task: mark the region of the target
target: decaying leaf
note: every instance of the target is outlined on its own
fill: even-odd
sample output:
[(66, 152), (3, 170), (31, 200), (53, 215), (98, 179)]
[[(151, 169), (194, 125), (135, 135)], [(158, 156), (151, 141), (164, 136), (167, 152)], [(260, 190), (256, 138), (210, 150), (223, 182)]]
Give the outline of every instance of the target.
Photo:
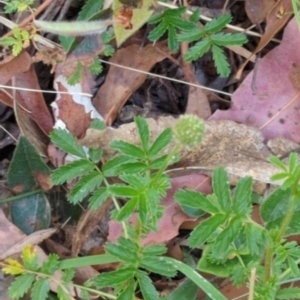
[[(147, 76), (137, 71), (133, 71), (114, 66), (111, 66), (107, 75), (105, 82), (98, 91), (93, 101), (94, 105), (100, 114), (106, 119), (108, 124), (112, 124), (121, 109), (133, 92), (135, 92), (144, 82)], [(110, 61), (110, 62), (143, 71), (149, 71), (156, 63), (161, 61), (167, 57), (169, 52), (166, 42), (161, 42), (154, 45), (148, 45), (141, 49), (139, 45), (134, 44), (118, 50)]]
[[(254, 51), (252, 55), (256, 54), (264, 48), (281, 28), (288, 22), (292, 15), (292, 2), (289, 0), (280, 0), (272, 9), (268, 15), (266, 20), (267, 24), (263, 35), (259, 43)], [(236, 75), (237, 78), (241, 78), (242, 72), (247, 63), (248, 63), (251, 56), (241, 65)]]
[(113, 0), (113, 4), (112, 6), (114, 13), (114, 30), (118, 46), (119, 46), (139, 29), (146, 23), (152, 14), (154, 10), (149, 7), (156, 3), (152, 0), (135, 1), (140, 3), (135, 6), (134, 1), (123, 0), (121, 1), (117, 0)]
[(278, 1), (274, 0), (246, 0), (245, 3), (245, 9), (248, 17), (253, 24), (257, 24), (262, 22), (265, 19), (272, 8)]
[[(255, 81), (256, 89), (256, 93), (253, 92), (253, 71), (248, 75), (240, 86), (234, 93), (232, 97), (232, 104), (229, 110), (223, 111), (217, 110), (210, 119), (218, 120), (223, 119), (228, 119), (251, 126), (259, 128), (262, 132), (265, 139), (267, 140), (281, 136), (300, 144), (299, 118), (300, 114), (299, 108), (300, 104), (299, 89), (296, 83), (298, 81), (294, 66), (300, 65), (300, 60), (298, 52), (294, 50), (300, 48), (300, 40), (299, 29), (295, 20), (293, 18), (285, 28), (282, 43), (271, 51), (261, 59), (256, 75), (257, 80)], [(291, 74), (293, 74), (293, 80), (291, 80)]]

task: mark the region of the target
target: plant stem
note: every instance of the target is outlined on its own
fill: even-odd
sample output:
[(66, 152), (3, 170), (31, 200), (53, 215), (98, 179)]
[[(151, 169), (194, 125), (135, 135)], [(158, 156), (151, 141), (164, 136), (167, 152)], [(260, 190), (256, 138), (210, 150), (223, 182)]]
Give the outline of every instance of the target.
[(282, 222), (277, 235), (273, 244), (269, 246), (268, 246), (266, 254), (265, 265), (265, 281), (267, 281), (270, 279), (272, 267), (273, 253), (274, 247), (274, 243), (279, 245), (281, 241), (284, 236), (287, 229), (292, 219), (295, 209), (296, 192), (293, 192), (296, 189), (292, 189), (292, 193), (291, 197), (289, 199), (287, 210), (287, 212)]
[(273, 255), (273, 242), (272, 244), (268, 246), (266, 253), (265, 264), (265, 282), (266, 282), (270, 279), (272, 267)]
[(280, 243), (291, 221), (295, 211), (296, 194), (294, 193), (293, 193), (289, 200), (288, 206), (287, 209), (287, 213), (283, 220), (279, 229), (278, 236), (277, 234), (276, 240), (279, 244)]
[(0, 203), (4, 203), (14, 201), (23, 199), (29, 196), (37, 194), (42, 192), (42, 190), (40, 189), (37, 190), (28, 192), (20, 194), (16, 196), (13, 196), (5, 199), (1, 199), (0, 202)]

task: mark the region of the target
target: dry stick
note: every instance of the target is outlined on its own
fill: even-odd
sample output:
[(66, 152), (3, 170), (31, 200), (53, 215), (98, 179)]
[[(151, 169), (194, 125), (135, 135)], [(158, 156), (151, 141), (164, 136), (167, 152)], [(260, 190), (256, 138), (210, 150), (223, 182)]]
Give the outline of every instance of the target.
[(191, 86), (200, 88), (218, 93), (226, 95), (231, 97), (232, 95), (233, 94), (229, 93), (211, 88), (197, 84), (190, 83), (185, 81), (167, 77), (162, 75), (160, 75), (145, 71), (137, 69), (131, 67), (123, 66), (122, 65), (107, 61), (100, 59), (99, 59), (101, 62), (114, 66), (126, 69), (132, 71), (144, 74), (155, 77), (164, 79), (175, 82), (180, 83)]
[[(35, 12), (31, 14), (26, 18), (19, 24), (18, 25), (19, 27), (23, 27), (25, 26), (31, 21), (45, 9), (47, 8), (47, 6), (51, 4), (53, 0), (45, 0), (45, 2), (44, 2), (37, 8)], [(4, 37), (12, 35), (12, 31), (9, 31), (8, 33), (4, 35)]]

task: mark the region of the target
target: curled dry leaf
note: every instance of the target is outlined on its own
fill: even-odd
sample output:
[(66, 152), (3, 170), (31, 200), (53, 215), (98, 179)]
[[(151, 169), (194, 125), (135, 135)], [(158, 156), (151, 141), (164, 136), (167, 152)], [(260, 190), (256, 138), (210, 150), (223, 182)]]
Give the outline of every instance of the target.
[(238, 71), (236, 75), (237, 78), (240, 79), (242, 75), (242, 71), (249, 61), (252, 55), (256, 54), (264, 48), (271, 40), (282, 27), (288, 22), (292, 15), (292, 4), (291, 0), (280, 0), (272, 9), (268, 15), (266, 21), (267, 23), (264, 34), (263, 34), (259, 43), (253, 53), (241, 66)]
[(139, 45), (134, 44), (125, 48), (119, 49), (111, 59), (110, 62), (114, 63), (135, 69), (138, 71), (133, 71), (115, 66), (110, 66), (105, 82), (99, 89), (93, 101), (94, 105), (100, 114), (107, 120), (109, 125), (113, 123), (121, 109), (133, 92), (135, 92), (144, 82), (147, 76), (146, 74), (142, 74), (137, 70), (145, 71), (149, 71), (156, 63), (161, 61), (167, 57), (169, 52), (166, 42), (161, 42), (154, 45), (148, 45), (141, 49)]

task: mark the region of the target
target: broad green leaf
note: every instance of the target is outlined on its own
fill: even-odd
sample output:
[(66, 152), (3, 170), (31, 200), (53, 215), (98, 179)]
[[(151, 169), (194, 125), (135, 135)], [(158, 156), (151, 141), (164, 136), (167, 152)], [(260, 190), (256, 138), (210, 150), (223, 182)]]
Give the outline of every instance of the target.
[(25, 197), (19, 200), (12, 203), (11, 210), (11, 217), (14, 224), (23, 232), (28, 235), (36, 231), (49, 228), (51, 221), (51, 208), (46, 194), (42, 192), (36, 194)]
[(168, 160), (168, 155), (166, 155), (168, 154), (164, 155), (155, 159), (156, 160), (151, 161), (150, 166), (151, 169), (156, 170), (154, 169), (159, 169), (165, 165), (167, 158)]
[(145, 118), (137, 116), (134, 119), (134, 120), (136, 124), (137, 130), (141, 141), (142, 147), (145, 152), (148, 151), (149, 147), (150, 137), (150, 133), (148, 124)]
[(121, 140), (114, 140), (110, 145), (111, 148), (119, 150), (121, 153), (126, 155), (129, 156), (142, 159), (145, 158), (145, 152), (139, 147), (133, 144), (125, 142)]
[(300, 275), (300, 271), (298, 266), (298, 262), (297, 262), (292, 258), (289, 256), (288, 257), (288, 266), (291, 270), (291, 275), (292, 273), (293, 277), (299, 277)]
[(112, 25), (112, 21), (108, 19), (107, 20), (91, 21), (75, 21), (67, 22), (63, 21), (61, 22), (53, 22), (37, 20), (34, 21), (34, 24), (42, 30), (48, 32), (61, 35), (72, 36), (83, 36), (90, 35), (99, 34), (105, 31), (108, 26)]
[(126, 282), (132, 278), (135, 274), (136, 270), (133, 268), (129, 268), (129, 267), (125, 269), (119, 269), (115, 271), (103, 273), (94, 278), (94, 282), (97, 288), (108, 287), (115, 287), (120, 285)]
[(138, 270), (136, 274), (136, 278), (137, 278), (142, 295), (144, 300), (159, 300), (160, 298), (158, 293), (153, 284), (151, 280), (145, 272)]
[(108, 191), (115, 196), (120, 197), (131, 197), (138, 196), (140, 192), (136, 189), (132, 187), (123, 185), (119, 185), (115, 184), (108, 187)]
[(196, 28), (195, 29), (191, 31), (192, 30), (188, 31), (182, 32), (179, 34), (177, 36), (178, 41), (183, 42), (183, 41), (187, 42), (191, 42), (196, 41), (204, 37), (205, 33), (204, 29)]
[(145, 269), (151, 272), (162, 275), (163, 276), (170, 277), (174, 277), (176, 274), (176, 268), (175, 268), (164, 260), (163, 258), (157, 257), (147, 257), (143, 259), (142, 259), (140, 263), (140, 266)]
[(247, 38), (246, 35), (240, 34), (222, 33), (222, 32), (220, 33), (216, 33), (211, 36), (211, 40), (215, 45), (220, 46), (237, 45), (241, 45), (247, 42)]
[[(295, 213), (294, 213), (291, 221), (288, 226), (284, 235), (284, 237), (286, 237), (292, 235), (299, 234), (300, 232), (300, 221), (299, 223), (300, 214), (299, 207)], [(266, 224), (266, 228), (267, 230), (271, 230), (278, 229), (282, 223), (284, 219), (284, 215), (283, 217), (280, 217), (271, 221)]]
[(69, 293), (67, 293), (65, 289), (63, 289), (60, 285), (57, 290), (57, 294), (59, 298), (59, 300), (70, 300), (71, 296)]
[(226, 171), (221, 167), (218, 168), (216, 168), (213, 172), (212, 181), (213, 191), (216, 196), (219, 204), (221, 208), (224, 212), (231, 212), (232, 208), (231, 198), (230, 193), (230, 187), (228, 175)]
[(12, 299), (19, 299), (25, 295), (31, 287), (34, 281), (35, 277), (35, 275), (31, 274), (23, 274), (19, 276), (15, 278), (15, 279), (9, 287), (7, 292), (8, 296)]
[(175, 193), (174, 199), (177, 202), (182, 206), (186, 206), (194, 208), (199, 208), (204, 211), (213, 214), (219, 213), (219, 209), (212, 203), (202, 194), (198, 192), (191, 190), (185, 189), (181, 189)]
[(226, 77), (230, 75), (231, 69), (230, 71), (230, 66), (225, 55), (224, 56), (224, 51), (219, 47), (215, 45), (213, 45), (212, 48), (213, 59), (215, 63), (216, 69), (217, 67), (217, 72), (219, 73), (221, 77)]
[[(132, 28), (128, 29), (124, 28), (124, 25), (119, 24), (116, 22), (113, 23), (113, 26), (118, 47), (131, 36), (147, 22), (153, 13), (154, 10), (152, 8), (153, 4), (153, 0), (144, 0), (142, 1), (142, 5), (141, 7), (136, 9), (132, 9), (133, 14), (131, 20)], [(116, 17), (121, 13), (123, 5), (119, 0), (113, 0), (112, 8)]]
[(68, 53), (72, 50), (75, 45), (75, 37), (71, 36), (59, 36), (59, 39), (60, 43), (66, 52)]
[(120, 179), (127, 183), (132, 187), (136, 188), (137, 189), (144, 190), (149, 184), (149, 179), (144, 176), (143, 176), (140, 174), (124, 174), (120, 176)]
[(227, 216), (222, 214), (217, 214), (201, 222), (192, 232), (188, 240), (188, 242), (189, 246), (193, 248), (201, 246), (218, 228), (221, 225), (227, 220)]
[(282, 180), (286, 179), (289, 175), (288, 173), (278, 173), (276, 174), (271, 176), (271, 180), (274, 181)]
[(39, 268), (38, 258), (36, 248), (28, 244), (22, 249), (22, 258), (25, 270), (26, 269), (36, 272)]
[(67, 80), (68, 84), (72, 86), (80, 82), (81, 77), (83, 72), (83, 66), (81, 62), (82, 61), (77, 61), (77, 64), (75, 70), (72, 74), (73, 75), (69, 76)]
[(71, 191), (68, 196), (68, 199), (71, 203), (76, 204), (81, 201), (93, 191), (95, 190), (95, 188), (101, 184), (103, 178), (101, 174), (99, 172), (95, 171), (94, 171), (81, 179), (79, 182), (77, 182)]
[(144, 257), (149, 256), (156, 256), (161, 255), (167, 252), (167, 249), (165, 245), (161, 244), (156, 244), (158, 245), (149, 245), (144, 247), (142, 252)]
[(156, 157), (172, 140), (172, 130), (169, 128), (167, 128), (158, 136), (152, 145), (149, 150), (149, 158), (152, 159)]
[(233, 205), (233, 209), (236, 214), (240, 216), (246, 216), (250, 214), (252, 209), (252, 202), (251, 204), (252, 198), (252, 178), (250, 177), (245, 177), (241, 179), (240, 179), (238, 183), (234, 192)]
[(287, 212), (288, 203), (291, 196), (291, 190), (289, 189), (283, 190), (283, 189), (279, 187), (269, 195), (268, 195), (267, 199), (265, 199), (260, 207), (260, 214), (264, 222), (268, 223), (269, 222), (285, 216)]
[(204, 30), (208, 33), (214, 33), (214, 32), (222, 30), (227, 24), (231, 22), (232, 18), (231, 15), (227, 14), (224, 14), (219, 17), (205, 24)]
[(122, 164), (115, 168), (116, 172), (119, 174), (135, 174), (145, 172), (148, 170), (148, 166), (144, 163), (140, 162), (131, 162)]
[(276, 299), (281, 300), (285, 299), (287, 300), (291, 300), (296, 299), (294, 300), (300, 299), (300, 288), (296, 287), (289, 287), (291, 288), (286, 288), (278, 290), (276, 294)]
[(168, 45), (170, 50), (173, 51), (177, 50), (179, 45), (176, 35), (178, 30), (192, 30), (196, 28), (196, 23), (186, 20), (182, 18), (182, 14), (186, 11), (186, 7), (182, 7), (175, 9), (166, 9), (162, 14), (155, 17), (149, 20), (150, 25), (151, 24), (162, 22), (150, 32), (148, 37), (151, 41), (155, 41), (159, 39), (164, 33), (168, 31)]
[(92, 210), (96, 210), (105, 202), (109, 195), (109, 193), (106, 187), (101, 187), (97, 189), (90, 198), (89, 201), (89, 208)]
[(223, 278), (229, 278), (232, 273), (233, 268), (237, 265), (235, 264), (240, 264), (240, 263), (237, 258), (234, 258), (223, 263), (218, 262), (220, 261), (215, 262), (212, 258), (212, 254), (211, 252), (213, 245), (211, 245), (205, 247), (197, 266), (198, 270), (207, 273)]
[(39, 175), (46, 177), (50, 174), (50, 170), (37, 151), (24, 136), (20, 137), (8, 170), (7, 179), (9, 187), (12, 188), (18, 186), (22, 187), (23, 192), (31, 191), (38, 183)]
[(56, 254), (50, 253), (48, 256), (48, 258), (43, 264), (41, 268), (41, 271), (46, 274), (50, 275), (54, 274), (55, 271), (59, 269), (60, 262), (59, 260), (59, 256)]
[(102, 171), (104, 176), (106, 177), (110, 177), (118, 175), (118, 173), (117, 171), (119, 166), (123, 164), (131, 162), (135, 162), (137, 160), (134, 158), (132, 158), (125, 155), (118, 155), (120, 156), (116, 156), (116, 157), (109, 160), (102, 166)]
[(197, 295), (198, 287), (194, 282), (189, 279), (186, 279), (174, 289), (168, 297), (167, 300), (179, 300), (177, 299), (184, 300), (197, 300)]
[(238, 236), (242, 228), (242, 222), (240, 218), (233, 218), (229, 223), (227, 227), (219, 234), (215, 243), (214, 242), (213, 252), (214, 256), (218, 257), (223, 258), (225, 253), (226, 253), (230, 245)]
[[(65, 269), (63, 273), (63, 278), (62, 276), (63, 281), (67, 283), (72, 282), (70, 281), (74, 278), (76, 271), (73, 269), (68, 268), (70, 269)], [(60, 269), (64, 269), (61, 266), (60, 264)]]
[(267, 241), (265, 232), (255, 224), (250, 223), (245, 225), (245, 231), (247, 242), (247, 246), (249, 247), (250, 253), (251, 255), (255, 255), (256, 256), (261, 254), (262, 252), (262, 248), (266, 247)]
[(280, 169), (287, 173), (288, 171), (287, 165), (282, 162), (278, 157), (274, 156), (270, 156), (268, 160), (269, 160), (269, 162), (275, 166), (276, 166)]
[(211, 284), (208, 280), (203, 277), (198, 273), (191, 267), (179, 261), (172, 258), (166, 257), (164, 257), (165, 260), (171, 264), (179, 271), (184, 274), (184, 275), (195, 283), (200, 289), (204, 291), (206, 295), (210, 297), (213, 300), (227, 300), (218, 290), (218, 289)]
[(150, 41), (155, 41), (161, 38), (168, 29), (168, 24), (165, 22), (161, 22), (160, 24), (151, 31), (148, 37)]
[[(99, 130), (103, 130), (106, 129), (106, 125), (105, 125), (104, 121), (103, 121), (99, 119), (95, 119), (91, 122), (90, 127), (90, 128)], [(91, 0), (93, 1), (95, 0)]]
[(210, 50), (211, 46), (211, 41), (207, 38), (203, 38), (202, 40), (198, 42), (187, 51), (184, 57), (184, 59), (188, 62), (194, 61), (195, 60), (202, 56)]
[(97, 164), (100, 160), (102, 156), (103, 153), (101, 149), (89, 149), (89, 152), (88, 153), (90, 158), (94, 164)]
[(196, 23), (199, 21), (200, 17), (200, 9), (198, 8), (196, 8), (193, 12), (189, 19), (191, 22)]
[(131, 300), (135, 298), (134, 293), (136, 286), (134, 279), (131, 279), (127, 284), (125, 290), (118, 296), (118, 300)]
[(67, 164), (53, 171), (51, 178), (52, 182), (56, 185), (60, 185), (64, 183), (69, 180), (86, 175), (94, 169), (94, 164), (87, 160), (85, 160), (81, 159)]
[(73, 137), (71, 133), (70, 133), (65, 130), (60, 129), (56, 129), (50, 133), (50, 137), (52, 142), (59, 148), (65, 152), (76, 156), (82, 158), (86, 158), (86, 154), (83, 149), (83, 147), (77, 145), (77, 140)]
[(131, 264), (137, 263), (138, 259), (138, 248), (136, 244), (129, 240), (124, 238), (120, 238), (119, 240), (119, 244), (114, 244), (108, 243), (105, 248), (107, 253), (108, 253), (122, 260)]
[(89, 20), (96, 12), (101, 10), (103, 6), (104, 2), (103, 0), (88, 0), (82, 8), (78, 15), (78, 20)]
[(117, 213), (114, 219), (119, 222), (122, 222), (128, 219), (133, 213), (136, 207), (138, 202), (138, 198), (132, 198), (131, 200), (127, 201), (127, 202)]
[(34, 300), (44, 300), (48, 299), (48, 295), (50, 290), (49, 279), (47, 278), (40, 278), (42, 279), (38, 279), (34, 284), (31, 293), (31, 299)]
[(290, 174), (294, 173), (295, 169), (297, 165), (298, 160), (298, 156), (297, 153), (293, 152), (291, 154), (290, 152), (289, 159), (289, 173), (292, 173)]

